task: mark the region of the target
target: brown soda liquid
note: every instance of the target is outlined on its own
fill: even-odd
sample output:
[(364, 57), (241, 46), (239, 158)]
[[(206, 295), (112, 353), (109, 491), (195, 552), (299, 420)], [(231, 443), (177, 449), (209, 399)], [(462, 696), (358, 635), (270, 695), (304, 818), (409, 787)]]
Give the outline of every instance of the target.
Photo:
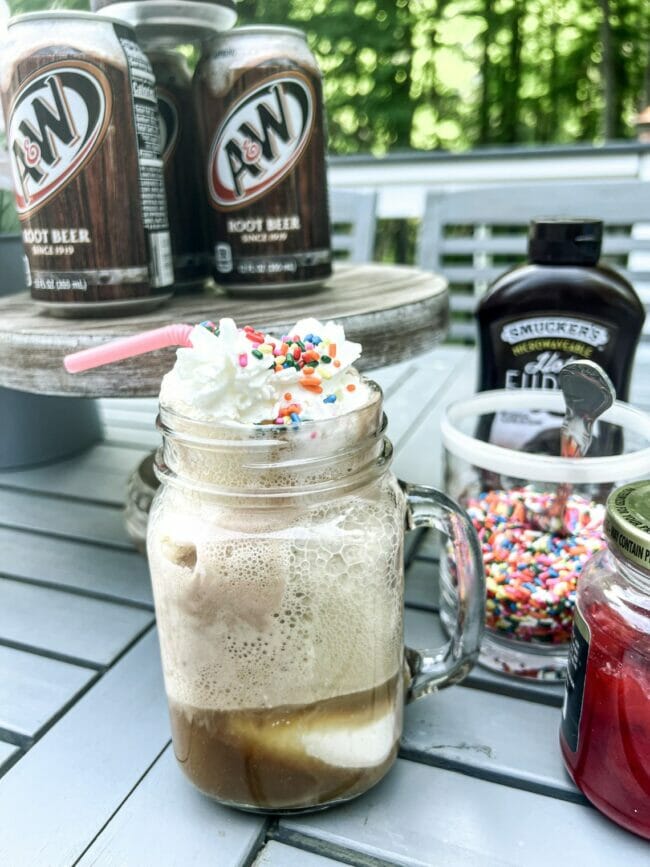
[[(271, 708), (220, 711), (192, 707), (169, 700), (175, 754), (185, 774), (200, 790), (222, 802), (257, 810), (300, 810), (354, 797), (374, 785), (390, 768), (396, 758), (402, 714), (402, 677), (397, 675), (381, 685), (365, 691), (302, 705), (289, 705)], [(326, 761), (310, 753), (309, 741), (346, 731), (353, 735), (356, 729), (371, 725), (387, 717), (392, 717), (395, 734), (388, 751), (375, 763), (366, 767), (360, 754), (358, 767), (354, 765), (354, 757), (346, 756), (345, 767)]]

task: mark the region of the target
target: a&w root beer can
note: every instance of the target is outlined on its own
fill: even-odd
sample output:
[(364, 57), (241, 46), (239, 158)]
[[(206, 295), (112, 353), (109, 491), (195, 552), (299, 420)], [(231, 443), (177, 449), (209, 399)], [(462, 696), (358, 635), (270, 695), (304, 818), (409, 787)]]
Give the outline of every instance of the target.
[(325, 158), (325, 129), (320, 71), (301, 31), (277, 27), (243, 27), (217, 37), (203, 55), (195, 74), (195, 96), (203, 149), (209, 216), (209, 237), (216, 281), (232, 292), (303, 290), (320, 285), (332, 272)]
[(205, 210), (201, 166), (196, 157), (196, 126), (192, 101), (191, 75), (184, 57), (175, 51), (158, 48), (149, 50), (144, 47), (155, 74), (161, 125), (161, 147), (166, 187), (176, 293), (202, 288), (211, 271), (206, 250), (204, 223)]
[(4, 52), (2, 91), (9, 151), (25, 253), (27, 277), (33, 298), (59, 315), (82, 315), (133, 312), (154, 307), (170, 295), (173, 274), (160, 146), (160, 127), (153, 72), (128, 25), (86, 13), (48, 12), (20, 16), (9, 23), (9, 42)]

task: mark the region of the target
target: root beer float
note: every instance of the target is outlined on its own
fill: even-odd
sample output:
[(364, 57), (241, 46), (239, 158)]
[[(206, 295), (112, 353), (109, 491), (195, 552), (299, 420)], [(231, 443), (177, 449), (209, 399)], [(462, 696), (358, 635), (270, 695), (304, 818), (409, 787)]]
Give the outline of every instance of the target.
[(28, 284), (34, 299), (58, 315), (84, 315), (135, 312), (155, 307), (170, 296), (173, 273), (161, 157), (158, 113), (152, 68), (138, 45), (133, 31), (122, 23), (85, 13), (55, 11), (19, 16), (10, 22), (4, 54), (2, 93), (17, 208), (22, 223)]
[(205, 52), (195, 72), (195, 94), (209, 203), (208, 230), (216, 281), (231, 292), (299, 291), (318, 286), (332, 274), (325, 160), (325, 130), (320, 70), (302, 32), (290, 28), (254, 26), (238, 28), (215, 38)]
[[(151, 505), (147, 545), (175, 754), (185, 774), (201, 791), (223, 803), (253, 811), (305, 811), (344, 801), (366, 791), (387, 773), (396, 758), (402, 727), (403, 703), (463, 679), (478, 654), (484, 617), (485, 579), (478, 539), (466, 514), (439, 491), (399, 483), (390, 471), (391, 454), (380, 388), (360, 375), (354, 366), (362, 350), (337, 323), (304, 318), (278, 336), (223, 319), (194, 326), (180, 322), (67, 356), (65, 367), (72, 374), (166, 347), (178, 346), (175, 365), (162, 380), (158, 424), (164, 440), (154, 462), (161, 485)], [(433, 526), (449, 536), (448, 552), (458, 579), (458, 613), (445, 648), (403, 651), (403, 548), (405, 528)]]

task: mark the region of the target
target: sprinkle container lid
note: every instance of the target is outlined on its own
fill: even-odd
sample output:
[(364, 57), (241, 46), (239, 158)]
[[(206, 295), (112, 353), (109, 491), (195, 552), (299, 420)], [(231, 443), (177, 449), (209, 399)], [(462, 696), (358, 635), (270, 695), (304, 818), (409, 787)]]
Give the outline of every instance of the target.
[(444, 410), (440, 425), (443, 444), (447, 453), (473, 466), (510, 477), (538, 482), (581, 484), (614, 484), (624, 480), (650, 477), (650, 415), (618, 400), (601, 417), (601, 421), (621, 426), (625, 436), (643, 442), (643, 446), (622, 454), (598, 457), (572, 458), (530, 453), (485, 442), (467, 430), (475, 431), (476, 421), (483, 416), (501, 412), (545, 411), (563, 414), (565, 408), (563, 395), (558, 389), (505, 389), (481, 392), (468, 399), (454, 402)]
[(605, 526), (605, 531), (610, 545), (619, 555), (632, 564), (650, 571), (650, 480), (630, 483), (613, 491), (607, 500)]

